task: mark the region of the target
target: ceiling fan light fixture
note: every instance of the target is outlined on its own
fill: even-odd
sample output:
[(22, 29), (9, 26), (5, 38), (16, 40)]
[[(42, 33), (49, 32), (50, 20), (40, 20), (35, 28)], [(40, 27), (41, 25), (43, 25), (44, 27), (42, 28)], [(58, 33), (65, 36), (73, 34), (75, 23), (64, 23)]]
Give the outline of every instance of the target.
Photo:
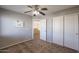
[(34, 12), (33, 10), (33, 15), (38, 15), (39, 13), (36, 9)]

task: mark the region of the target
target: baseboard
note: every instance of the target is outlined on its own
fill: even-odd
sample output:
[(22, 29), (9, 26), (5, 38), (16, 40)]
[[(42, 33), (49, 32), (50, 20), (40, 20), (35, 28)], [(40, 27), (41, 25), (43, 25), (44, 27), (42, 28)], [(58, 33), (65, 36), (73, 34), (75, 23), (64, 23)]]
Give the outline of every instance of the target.
[(59, 46), (60, 46), (64, 48), (70, 49), (75, 51), (79, 52), (79, 51), (71, 48), (69, 48), (63, 45), (55, 44), (57, 43), (51, 43)]
[(5, 46), (0, 48), (1, 49), (7, 48), (14, 45), (22, 43), (26, 41), (29, 41), (33, 39), (28, 39), (30, 40), (24, 40), (20, 42), (14, 43), (10, 45)]

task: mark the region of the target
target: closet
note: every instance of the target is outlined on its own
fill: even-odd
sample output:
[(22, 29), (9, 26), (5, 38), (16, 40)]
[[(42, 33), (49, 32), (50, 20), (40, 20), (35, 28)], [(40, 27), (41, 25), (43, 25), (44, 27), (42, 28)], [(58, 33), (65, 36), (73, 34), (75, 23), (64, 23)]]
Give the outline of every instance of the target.
[(76, 14), (72, 14), (68, 15), (65, 15), (64, 18), (64, 46), (66, 46), (66, 47), (74, 49), (79, 51), (79, 47), (78, 34), (78, 15)]
[(79, 51), (79, 43), (78, 34), (79, 36), (78, 29), (78, 21), (79, 23), (78, 18), (78, 14), (71, 14), (62, 16), (53, 17), (53, 43), (66, 47)]
[(60, 17), (53, 17), (53, 43), (58, 44), (62, 46), (63, 46), (63, 16), (58, 16)]

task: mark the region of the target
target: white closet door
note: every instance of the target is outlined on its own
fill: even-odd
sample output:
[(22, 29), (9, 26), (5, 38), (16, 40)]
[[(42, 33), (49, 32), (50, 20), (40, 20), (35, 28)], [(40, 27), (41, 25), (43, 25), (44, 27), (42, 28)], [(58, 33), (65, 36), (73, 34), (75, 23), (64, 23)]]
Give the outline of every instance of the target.
[(63, 16), (58, 16), (60, 17), (54, 17), (53, 20), (53, 43), (55, 43), (63, 46)]
[(64, 46), (77, 50), (78, 50), (78, 34), (77, 36), (78, 32), (78, 15), (66, 15), (64, 18), (64, 26), (65, 24), (64, 31)]
[(40, 22), (40, 39), (47, 41), (46, 40), (46, 19), (41, 19)]

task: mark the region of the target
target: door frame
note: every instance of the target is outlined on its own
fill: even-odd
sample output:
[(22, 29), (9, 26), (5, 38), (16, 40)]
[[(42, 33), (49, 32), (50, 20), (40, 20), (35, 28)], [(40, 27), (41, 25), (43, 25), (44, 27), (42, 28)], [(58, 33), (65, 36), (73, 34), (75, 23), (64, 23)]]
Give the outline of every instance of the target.
[[(39, 21), (43, 19), (32, 19), (32, 35), (32, 39), (34, 39), (34, 35), (33, 34), (34, 34), (33, 27), (33, 22), (35, 21)], [(42, 18), (46, 20), (46, 43), (47, 41), (47, 19), (46, 18)]]

